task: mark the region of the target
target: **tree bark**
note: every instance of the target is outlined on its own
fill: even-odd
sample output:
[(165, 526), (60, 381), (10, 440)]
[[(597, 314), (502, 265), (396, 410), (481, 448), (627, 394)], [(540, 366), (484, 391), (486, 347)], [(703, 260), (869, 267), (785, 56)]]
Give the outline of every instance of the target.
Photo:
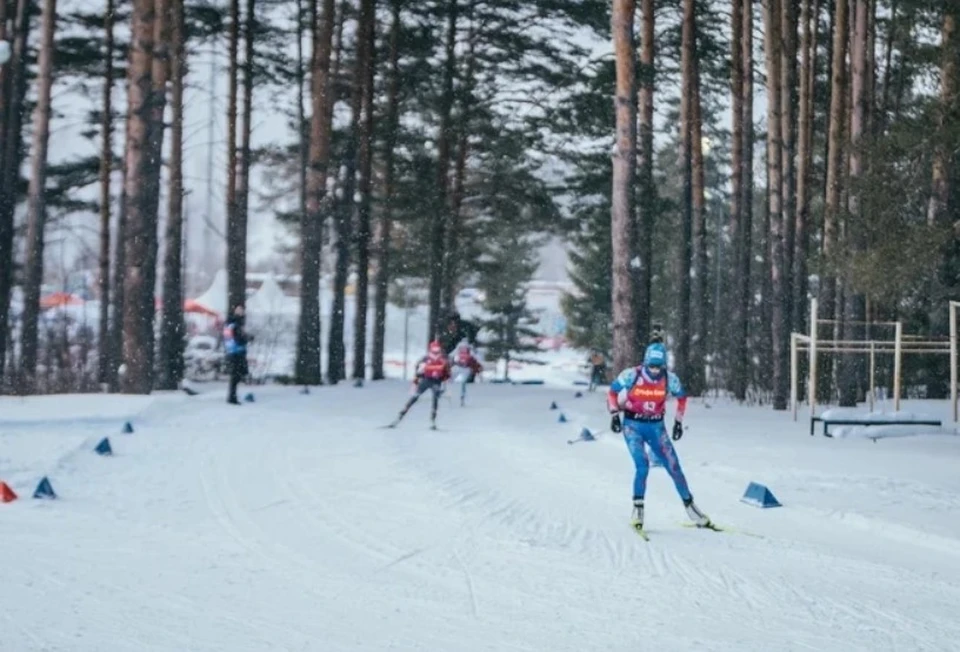
[[(741, 247), (743, 247), (743, 222), (742, 217), (744, 141), (743, 137), (744, 105), (743, 87), (744, 79), (742, 43), (743, 39), (743, 6), (741, 0), (734, 0), (732, 4), (731, 21), (731, 114), (732, 130), (731, 153), (731, 185), (729, 226), (733, 241), (734, 263), (731, 267), (732, 288), (737, 286), (741, 272), (739, 264)], [(746, 380), (745, 371), (734, 353), (729, 362), (731, 373), (731, 389), (738, 400), (744, 400)], [(747, 318), (739, 300), (735, 300), (733, 304), (734, 312), (730, 330), (725, 333), (730, 351), (734, 351), (739, 337), (742, 337), (741, 321)]]
[(152, 106), (152, 65), (154, 45), (154, 26), (156, 14), (153, 0), (135, 0), (132, 7), (130, 57), (128, 68), (128, 106), (125, 153), (125, 194), (126, 214), (125, 231), (123, 235), (125, 268), (122, 273), (124, 281), (123, 316), (123, 363), (126, 369), (120, 380), (120, 389), (126, 393), (149, 394), (152, 384), (149, 348), (152, 342), (153, 288), (148, 285), (151, 277), (149, 269), (151, 238), (156, 239), (156, 221), (151, 219), (150, 210), (152, 199), (149, 194), (148, 179), (150, 172), (150, 141), (153, 117)]
[(374, 124), (375, 20), (375, 0), (361, 0), (359, 21), (360, 37), (365, 43), (365, 56), (359, 67), (362, 94), (361, 103), (362, 115), (360, 125), (358, 161), (359, 174), (358, 187), (360, 198), (357, 214), (357, 259), (356, 308), (354, 330), (353, 378), (363, 380), (366, 374), (367, 317), (369, 301), (369, 285), (372, 171)]
[(110, 358), (109, 354), (110, 312), (111, 301), (110, 290), (111, 236), (111, 178), (113, 166), (113, 154), (112, 139), (113, 131), (112, 100), (113, 78), (114, 36), (114, 0), (108, 0), (104, 16), (105, 65), (102, 97), (101, 136), (102, 140), (99, 176), (100, 182), (100, 239), (98, 288), (100, 302), (98, 348), (98, 381), (103, 384), (108, 383)]
[(43, 281), (44, 234), (46, 213), (45, 202), (48, 146), (50, 132), (51, 100), (56, 20), (56, 0), (44, 0), (41, 21), (41, 40), (38, 55), (38, 94), (33, 113), (33, 141), (31, 151), (31, 166), (28, 190), (28, 203), (24, 292), (24, 304), (21, 335), (21, 393), (31, 394), (36, 391), (36, 374), (41, 285)]
[(781, 42), (780, 130), (781, 140), (781, 204), (783, 265), (781, 285), (785, 319), (782, 345), (785, 351), (789, 349), (789, 334), (794, 323), (793, 278), (796, 238), (795, 157), (796, 153), (795, 140), (797, 121), (794, 106), (797, 82), (797, 20), (793, 0), (781, 0), (779, 11)]
[[(23, 156), (24, 138), (22, 125), (27, 84), (26, 79), (32, 0), (17, 0), (13, 26), (12, 57), (4, 67), (3, 87), (5, 111), (0, 146), (0, 325), (4, 334), (8, 333), (9, 310), (13, 281), (15, 214), (20, 167)], [(0, 380), (5, 379), (8, 366), (7, 353), (8, 335), (0, 336)]]
[[(827, 186), (822, 244), (822, 265), (820, 295), (820, 319), (834, 319), (837, 315), (837, 281), (834, 269), (838, 242), (840, 205), (843, 180), (844, 149), (843, 142), (846, 109), (846, 90), (847, 0), (835, 0), (834, 29), (832, 43), (830, 121), (828, 133)], [(833, 358), (825, 356), (821, 365), (822, 375), (820, 385), (822, 391), (821, 400), (828, 398), (833, 366)]]
[(475, 53), (476, 37), (472, 20), (472, 0), (466, 8), (465, 17), (472, 22), (467, 37), (468, 48), (465, 57), (466, 61), (463, 85), (458, 91), (460, 108), (457, 130), (456, 155), (453, 174), (453, 185), (449, 201), (449, 219), (446, 230), (446, 241), (444, 255), (444, 284), (441, 305), (448, 309), (455, 307), (455, 300), (461, 269), (459, 257), (462, 222), (462, 206), (465, 188), (466, 166), (470, 146), (469, 139), (472, 110), (476, 57)]
[(753, 189), (754, 177), (753, 170), (754, 148), (753, 103), (753, 0), (743, 0), (740, 52), (743, 72), (741, 89), (742, 103), (742, 191), (740, 200), (741, 216), (738, 243), (736, 298), (737, 313), (733, 347), (734, 355), (735, 380), (734, 391), (738, 400), (744, 400), (751, 381), (751, 368), (750, 361), (751, 273), (753, 254)]
[(950, 140), (946, 133), (952, 126), (958, 114), (958, 73), (957, 14), (945, 8), (943, 18), (941, 33), (941, 84), (937, 126), (939, 133), (934, 147), (932, 192), (928, 203), (927, 220), (930, 225), (942, 224), (949, 219), (950, 203), (950, 181), (952, 153), (949, 146)]
[(402, 27), (400, 12), (401, 0), (390, 0), (391, 18), (391, 27), (389, 43), (389, 82), (387, 94), (383, 159), (384, 174), (383, 187), (383, 203), (376, 246), (377, 262), (375, 281), (375, 309), (372, 360), (372, 376), (374, 380), (384, 379), (384, 363), (386, 320), (386, 312), (391, 271), (390, 264), (390, 254), (392, 230), (392, 206), (395, 193), (395, 150), (397, 137), (399, 114), (399, 94), (401, 79), (399, 65), (400, 31)]
[[(346, 378), (346, 351), (344, 341), (346, 291), (354, 233), (352, 224), (355, 211), (355, 196), (361, 117), (364, 91), (363, 72), (372, 43), (363, 38), (357, 38), (355, 68), (352, 75), (350, 104), (351, 120), (343, 163), (343, 186), (340, 200), (336, 208), (336, 256), (332, 304), (328, 342), (328, 367), (327, 374), (329, 382), (334, 384)], [(358, 19), (358, 30), (363, 28)]]
[(638, 232), (635, 240), (640, 263), (636, 276), (635, 300), (636, 340), (639, 346), (647, 342), (650, 334), (653, 266), (653, 237), (657, 199), (656, 187), (653, 179), (654, 161), (653, 145), (655, 72), (655, 0), (641, 0), (641, 32), (639, 108), (639, 130), (638, 137), (639, 159), (637, 186), (639, 190), (639, 200), (637, 208), (639, 213)]
[(459, 0), (449, 0), (445, 44), (445, 59), (439, 111), (439, 127), (436, 139), (437, 149), (437, 190), (433, 200), (435, 204), (431, 213), (430, 244), (429, 307), (429, 323), (428, 339), (435, 337), (440, 327), (446, 238), (446, 223), (448, 215), (449, 187), (449, 170), (453, 137), (452, 112), (454, 101), (454, 81), (456, 76), (457, 56), (456, 52), (457, 30), (459, 15)]
[(183, 309), (184, 294), (182, 273), (183, 261), (183, 130), (184, 122), (183, 103), (184, 81), (186, 73), (184, 19), (184, 0), (172, 0), (171, 17), (172, 26), (171, 33), (171, 77), (172, 81), (171, 104), (172, 111), (170, 168), (167, 218), (165, 232), (165, 242), (160, 343), (160, 368), (158, 388), (163, 389), (176, 389), (183, 378), (184, 365), (183, 356), (185, 329)]
[(228, 40), (228, 97), (227, 120), (227, 178), (226, 201), (226, 262), (228, 282), (228, 304), (225, 308), (225, 315), (231, 315), (236, 306), (245, 304), (246, 288), (245, 267), (240, 258), (240, 250), (246, 244), (238, 242), (239, 238), (238, 160), (237, 133), (239, 69), (240, 13), (240, 0), (230, 0), (230, 24)]
[(801, 63), (798, 132), (795, 251), (793, 269), (794, 310), (793, 331), (806, 332), (808, 281), (807, 261), (809, 256), (810, 232), (810, 208), (813, 156), (812, 151), (813, 143), (814, 87), (819, 8), (819, 0), (802, 0), (800, 24), (801, 30)]
[[(330, 79), (332, 44), (335, 21), (335, 0), (324, 0), (321, 22), (311, 26), (312, 43), (311, 106), (309, 149), (309, 163), (307, 173), (307, 206), (301, 220), (301, 278), (300, 295), (301, 311), (299, 316), (297, 350), (295, 373), (298, 382), (307, 385), (318, 385), (322, 383), (321, 351), (321, 316), (319, 300), (324, 201), (326, 197), (331, 135), (332, 86)], [(311, 0), (311, 15), (317, 16), (316, 0)]]
[[(855, 255), (863, 251), (865, 243), (863, 236), (861, 189), (859, 183), (864, 173), (863, 137), (866, 132), (867, 100), (868, 85), (867, 74), (867, 48), (869, 40), (869, 0), (853, 0), (853, 29), (854, 37), (851, 42), (850, 64), (851, 68), (851, 113), (849, 143), (848, 217), (845, 224), (844, 252)], [(845, 286), (845, 304), (843, 324), (843, 340), (862, 340), (865, 317), (865, 298), (856, 288), (853, 279), (848, 278)], [(845, 354), (841, 357), (840, 380), (840, 406), (855, 407), (860, 394), (859, 381), (860, 355)]]
[(676, 366), (681, 376), (689, 375), (691, 364), (691, 286), (691, 273), (694, 234), (692, 158), (693, 87), (695, 48), (695, 0), (683, 0), (683, 11), (681, 39), (681, 88), (680, 111), (680, 170), (682, 179), (681, 212), (681, 240), (680, 253), (677, 264), (678, 296), (678, 334), (675, 352)]
[(692, 63), (691, 124), (691, 180), (693, 219), (692, 226), (693, 244), (692, 248), (691, 309), (692, 335), (690, 345), (690, 363), (686, 374), (687, 391), (694, 396), (702, 394), (705, 388), (705, 352), (708, 340), (707, 325), (707, 254), (705, 200), (705, 182), (702, 125), (702, 112), (696, 29), (694, 24), (694, 57)]
[(616, 62), (616, 95), (615, 99), (616, 135), (613, 163), (611, 226), (612, 234), (612, 253), (613, 364), (617, 370), (637, 364), (636, 330), (631, 266), (634, 257), (633, 236), (633, 187), (636, 159), (635, 49), (633, 40), (634, 0), (614, 0), (612, 18), (613, 43)]
[(239, 168), (237, 172), (236, 189), (236, 207), (234, 221), (228, 231), (228, 245), (230, 254), (229, 279), (228, 284), (234, 292), (231, 308), (246, 303), (247, 240), (250, 186), (252, 123), (254, 44), (256, 38), (255, 27), (255, 0), (247, 0), (245, 5), (243, 37), (244, 43), (244, 60), (241, 72), (242, 76), (242, 105), (241, 109), (242, 125), (240, 131), (240, 143), (237, 155)]
[(787, 371), (788, 353), (787, 348), (789, 315), (785, 292), (784, 222), (782, 198), (783, 182), (782, 151), (783, 131), (777, 127), (782, 125), (782, 56), (779, 39), (780, 13), (782, 9), (781, 0), (764, 0), (764, 18), (766, 39), (765, 46), (768, 97), (767, 108), (768, 128), (767, 139), (768, 207), (769, 213), (768, 246), (770, 285), (770, 295), (766, 298), (770, 303), (770, 335), (771, 341), (773, 405), (774, 409), (783, 410), (787, 409)]

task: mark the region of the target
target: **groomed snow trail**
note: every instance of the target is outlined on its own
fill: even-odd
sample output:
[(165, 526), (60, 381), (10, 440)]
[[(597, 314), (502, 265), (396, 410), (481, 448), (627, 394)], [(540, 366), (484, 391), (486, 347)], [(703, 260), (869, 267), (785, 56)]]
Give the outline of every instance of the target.
[[(216, 395), (166, 400), (132, 436), (112, 435), (113, 459), (70, 450), (94, 436), (94, 425), (44, 424), (41, 450), (19, 465), (30, 429), (0, 438), (0, 445), (17, 440), (5, 463), (16, 470), (22, 500), (0, 507), (0, 651), (142, 650), (251, 652), (289, 650), (569, 651), (600, 650), (951, 650), (960, 636), (956, 607), (960, 602), (960, 439), (926, 438), (872, 442), (810, 438), (784, 414), (693, 402), (678, 451), (697, 501), (715, 520), (745, 533), (715, 533), (685, 528), (683, 509), (663, 469), (652, 469), (647, 502), (649, 544), (628, 528), (632, 465), (619, 437), (601, 431), (607, 426), (601, 396), (538, 388), (471, 385), (467, 408), (442, 400), (439, 432), (427, 430), (427, 401), (417, 405), (397, 430), (382, 429), (403, 402), (407, 385), (387, 381), (362, 388), (259, 389), (256, 403), (230, 408)], [(738, 501), (750, 479), (767, 483), (786, 507), (759, 511)], [(62, 498), (54, 503), (28, 500), (29, 467), (50, 474)], [(566, 445), (584, 425), (600, 431), (596, 442)], [(570, 422), (560, 425), (549, 403), (558, 400)], [(49, 443), (59, 432), (68, 448), (54, 453)]]

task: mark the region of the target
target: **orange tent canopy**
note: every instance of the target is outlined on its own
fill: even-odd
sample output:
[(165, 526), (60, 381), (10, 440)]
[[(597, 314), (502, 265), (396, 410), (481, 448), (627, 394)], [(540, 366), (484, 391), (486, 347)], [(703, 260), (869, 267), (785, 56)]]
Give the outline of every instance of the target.
[(40, 299), (40, 306), (43, 310), (71, 305), (81, 305), (85, 302), (80, 298), (72, 294), (64, 292), (54, 292)]
[[(215, 311), (208, 308), (192, 299), (186, 299), (184, 302), (183, 309), (185, 313), (190, 313), (201, 314), (219, 319), (220, 315)], [(160, 297), (155, 298), (155, 308), (159, 311), (162, 307), (162, 301)]]

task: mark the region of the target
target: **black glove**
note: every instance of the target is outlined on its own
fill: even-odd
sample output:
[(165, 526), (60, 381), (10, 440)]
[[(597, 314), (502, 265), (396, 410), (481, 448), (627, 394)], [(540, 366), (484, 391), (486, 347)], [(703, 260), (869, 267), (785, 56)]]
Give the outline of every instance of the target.
[(675, 441), (679, 440), (683, 435), (683, 427), (681, 422), (675, 421), (673, 428), (672, 439)]
[(618, 412), (612, 415), (610, 428), (612, 432), (616, 433), (620, 433), (622, 430), (622, 426), (620, 416)]

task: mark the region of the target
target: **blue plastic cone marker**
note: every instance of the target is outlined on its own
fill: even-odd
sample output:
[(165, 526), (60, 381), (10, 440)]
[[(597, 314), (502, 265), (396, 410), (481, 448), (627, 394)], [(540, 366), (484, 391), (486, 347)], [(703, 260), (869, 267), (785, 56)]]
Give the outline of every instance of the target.
[(131, 434), (134, 432), (134, 428), (130, 422), (126, 422), (123, 427), (122, 432), (125, 434)]
[(575, 398), (581, 398), (583, 397), (583, 393), (579, 391), (578, 390), (575, 394)]
[(254, 394), (252, 393), (248, 393), (244, 398), (245, 401), (249, 403), (253, 403), (255, 401)]
[(309, 387), (305, 386), (304, 386), (300, 392), (301, 394), (305, 395), (309, 395), (310, 393)]
[(112, 449), (108, 438), (103, 438), (94, 449), (96, 453), (103, 456), (108, 455), (112, 455)]
[(561, 423), (565, 423), (568, 421), (567, 420), (564, 414), (561, 413), (558, 420)]
[(554, 410), (558, 409), (558, 406), (556, 402), (552, 402), (550, 406), (550, 410)]
[(758, 507), (763, 508), (779, 507), (781, 504), (767, 487), (761, 484), (750, 482), (741, 501), (748, 504)]
[(358, 378), (354, 381), (353, 386), (356, 388), (361, 388), (364, 386), (363, 379)]
[(580, 435), (581, 439), (585, 441), (594, 441), (595, 439), (594, 435), (587, 428), (583, 428)]
[(33, 498), (38, 499), (55, 499), (57, 496), (48, 478), (44, 476), (38, 485), (33, 495)]

